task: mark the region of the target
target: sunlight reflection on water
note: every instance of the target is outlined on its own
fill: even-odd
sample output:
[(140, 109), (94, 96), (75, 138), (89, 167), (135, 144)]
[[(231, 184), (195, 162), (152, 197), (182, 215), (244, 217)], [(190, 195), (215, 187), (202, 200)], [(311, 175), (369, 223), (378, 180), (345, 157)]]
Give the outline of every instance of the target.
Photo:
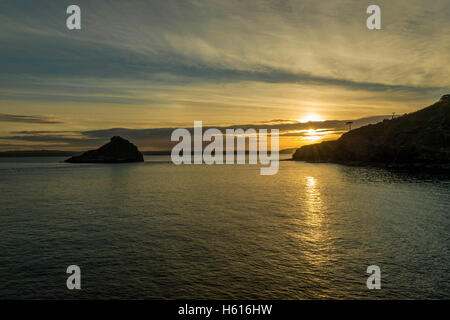
[[(173, 166), (168, 157), (148, 157), (152, 160), (141, 164), (103, 165), (74, 165), (59, 163), (59, 159), (0, 160), (1, 228), (0, 298), (162, 298), (269, 299), (366, 298), (450, 298), (450, 239), (450, 185), (448, 181), (431, 178), (418, 178), (376, 169), (343, 167), (338, 165), (280, 162), (279, 174), (272, 176), (259, 176), (259, 166)], [(65, 290), (65, 267), (74, 263), (81, 266), (85, 285), (79, 294)], [(367, 265), (378, 264), (382, 270), (382, 290), (368, 291), (365, 286)]]

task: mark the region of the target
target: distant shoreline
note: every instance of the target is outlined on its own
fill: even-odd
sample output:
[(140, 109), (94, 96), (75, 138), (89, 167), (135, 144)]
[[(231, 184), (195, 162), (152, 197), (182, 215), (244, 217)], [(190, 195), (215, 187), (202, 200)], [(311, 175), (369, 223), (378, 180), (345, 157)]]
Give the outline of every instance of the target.
[[(66, 157), (78, 155), (83, 153), (83, 151), (72, 151), (50, 150), (26, 150), (24, 151), (10, 151), (0, 152), (0, 158), (24, 157)], [(144, 151), (143, 154), (146, 155), (170, 155), (172, 151)]]
[[(0, 158), (8, 158), (31, 157), (68, 157), (78, 155), (83, 153), (83, 151), (72, 151), (50, 150), (26, 150), (22, 151), (8, 151), (0, 152)], [(143, 151), (142, 154), (146, 156), (152, 156), (171, 155), (171, 150), (163, 150), (161, 151)], [(296, 148), (292, 148), (288, 149), (284, 149), (279, 151), (280, 154), (293, 154)], [(249, 154), (249, 152), (247, 151), (244, 153)], [(237, 153), (235, 150), (235, 154)], [(270, 151), (267, 152), (270, 153)]]

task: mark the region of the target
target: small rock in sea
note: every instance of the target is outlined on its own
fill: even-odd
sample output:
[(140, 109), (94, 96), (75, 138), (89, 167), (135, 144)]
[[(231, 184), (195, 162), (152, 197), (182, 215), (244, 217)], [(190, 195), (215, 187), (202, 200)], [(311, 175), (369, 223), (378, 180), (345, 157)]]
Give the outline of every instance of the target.
[(72, 157), (64, 161), (66, 162), (73, 163), (117, 163), (140, 162), (144, 161), (143, 155), (134, 144), (125, 139), (118, 136), (115, 136), (111, 138), (110, 142), (95, 150), (91, 150), (86, 152), (81, 155)]

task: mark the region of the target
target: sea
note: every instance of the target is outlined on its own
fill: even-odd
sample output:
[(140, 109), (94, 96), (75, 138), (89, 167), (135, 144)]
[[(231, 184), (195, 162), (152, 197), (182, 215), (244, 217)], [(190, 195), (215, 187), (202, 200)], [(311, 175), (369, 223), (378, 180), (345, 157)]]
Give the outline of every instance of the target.
[[(174, 165), (168, 156), (146, 156), (145, 162), (124, 164), (70, 164), (57, 157), (15, 158), (0, 158), (0, 299), (285, 299), (292, 300), (315, 299), (450, 299), (450, 180), (440, 174), (392, 172), (381, 169), (350, 167), (333, 164), (314, 164), (280, 160), (278, 174), (269, 176), (260, 175), (260, 165)], [(81, 290), (69, 290), (66, 284), (68, 277), (67, 268), (72, 265), (79, 266)], [(367, 282), (371, 275), (366, 269), (374, 265), (380, 268), (380, 289), (368, 289)]]

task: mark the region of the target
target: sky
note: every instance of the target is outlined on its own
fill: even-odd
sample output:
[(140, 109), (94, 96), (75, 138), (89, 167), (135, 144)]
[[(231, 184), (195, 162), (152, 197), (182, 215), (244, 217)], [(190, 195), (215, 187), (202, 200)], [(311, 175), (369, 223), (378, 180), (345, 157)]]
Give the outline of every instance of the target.
[[(162, 132), (170, 132), (174, 128), (192, 127), (194, 120), (202, 120), (205, 127), (261, 125), (284, 130), (280, 142), (281, 149), (332, 138), (345, 131), (345, 120), (408, 113), (430, 105), (450, 90), (449, 70), (450, 40), (450, 0), (419, 1), (415, 0), (376, 1), (346, 0), (309, 1), (305, 0), (167, 0), (161, 1), (127, 0), (16, 1), (0, 0), (0, 150), (49, 149), (81, 150), (108, 140), (108, 134), (118, 134), (135, 141), (142, 150), (166, 149), (167, 138), (160, 139)], [(369, 30), (366, 26), (366, 8), (373, 3), (381, 7), (382, 30)], [(66, 25), (66, 9), (71, 3), (81, 7), (81, 30), (67, 30)], [(321, 130), (332, 135), (313, 133), (309, 129)], [(334, 122), (317, 122), (319, 120), (342, 120)], [(309, 119), (316, 122), (304, 125)]]

